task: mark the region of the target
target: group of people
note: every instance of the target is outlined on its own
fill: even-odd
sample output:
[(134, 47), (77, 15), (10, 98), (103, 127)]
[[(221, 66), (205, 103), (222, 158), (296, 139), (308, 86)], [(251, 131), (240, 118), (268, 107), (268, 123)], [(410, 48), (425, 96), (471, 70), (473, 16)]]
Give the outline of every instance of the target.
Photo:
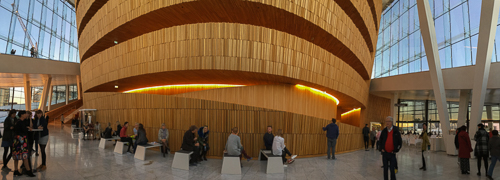
[[(500, 160), (500, 140), (497, 130), (493, 130), (491, 134), (486, 131), (483, 124), (478, 124), (478, 129), (474, 136), (474, 141), (477, 141), (474, 149), (473, 150), (466, 126), (462, 126), (457, 130), (457, 134), (455, 138), (455, 145), (458, 150), (459, 162), (460, 167), (462, 174), (470, 174), (470, 164), (469, 160), (471, 157), (470, 153), (474, 151), (474, 155), (477, 159), (477, 166), (478, 170), (477, 175), (481, 177), (481, 165), (483, 160), (487, 179), (493, 179), (492, 176), (493, 172), (496, 162)], [(491, 154), (491, 163), (488, 169), (488, 160)]]
[[(35, 172), (46, 170), (46, 156), (45, 149), (49, 139), (49, 132), (47, 127), (48, 123), (41, 110), (36, 111), (33, 119), (31, 111), (22, 111), (10, 110), (4, 122), (4, 132), (1, 145), (4, 149), (2, 170), (7, 171), (12, 171), (7, 165), (11, 158), (14, 160), (14, 176), (20, 176), (24, 174), (30, 177), (35, 177), (31, 162), (31, 157), (35, 152), (33, 144), (35, 144), (36, 152), (36, 156), (38, 156), (38, 147), (39, 145), (42, 157), (42, 162)], [(23, 161), (21, 167), (18, 166), (19, 161)], [(39, 131), (32, 131), (35, 129), (39, 129)]]
[[(203, 126), (198, 129), (197, 126), (193, 125), (184, 133), (181, 149), (187, 151), (192, 151), (191, 157), (189, 162), (190, 166), (195, 166), (200, 163), (204, 160), (207, 161), (206, 155), (209, 149), (208, 139), (209, 131), (208, 126)], [(196, 135), (197, 131), (198, 133), (198, 138)]]

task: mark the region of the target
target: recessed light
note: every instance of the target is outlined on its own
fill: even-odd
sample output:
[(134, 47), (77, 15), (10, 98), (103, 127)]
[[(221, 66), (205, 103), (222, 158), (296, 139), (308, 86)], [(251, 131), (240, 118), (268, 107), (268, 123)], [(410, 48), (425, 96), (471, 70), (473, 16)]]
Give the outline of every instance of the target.
[(113, 87), (117, 89), (118, 87), (118, 85), (116, 85)]
[(118, 41), (114, 41), (115, 44), (118, 44)]

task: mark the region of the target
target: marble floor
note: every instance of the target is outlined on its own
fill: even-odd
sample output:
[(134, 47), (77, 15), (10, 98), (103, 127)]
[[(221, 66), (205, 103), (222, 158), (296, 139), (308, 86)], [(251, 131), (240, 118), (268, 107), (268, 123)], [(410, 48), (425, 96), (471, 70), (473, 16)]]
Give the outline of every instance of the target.
[[(279, 174), (269, 175), (265, 174), (267, 163), (254, 160), (249, 162), (243, 161), (242, 175), (220, 175), (222, 161), (218, 159), (210, 159), (195, 167), (191, 167), (190, 171), (171, 169), (173, 155), (162, 157), (158, 151), (148, 151), (145, 161), (134, 159), (132, 154), (121, 155), (113, 153), (113, 147), (110, 142), (104, 151), (98, 148), (99, 141), (84, 141), (72, 138), (69, 126), (54, 125), (50, 124), (50, 139), (47, 148), (47, 170), (36, 174), (37, 178), (30, 178), (26, 176), (13, 178), (13, 172), (0, 172), (0, 179), (47, 179), (53, 180), (108, 179), (192, 179), (200, 180), (205, 179), (249, 179), (253, 180), (276, 179), (304, 179), (319, 180), (323, 179), (370, 180), (383, 179), (383, 172), (381, 166), (381, 158), (380, 153), (373, 151), (358, 151), (336, 155), (338, 160), (328, 160), (324, 157), (308, 158), (299, 158), (285, 169), (285, 174)], [(420, 171), (421, 161), (421, 155), (417, 148), (405, 146), (398, 155), (399, 171), (397, 175), (397, 179), (424, 179), (428, 180), (439, 179), (486, 179), (484, 175), (480, 177), (476, 176), (477, 168), (475, 159), (471, 159), (471, 175), (461, 175), (459, 169), (456, 156), (449, 156), (442, 152), (429, 152), (425, 153), (427, 160), (427, 171)], [(496, 167), (494, 174), (495, 179), (500, 179), (500, 168)], [(35, 168), (41, 161), (41, 155), (34, 160)], [(8, 166), (13, 169), (13, 161), (10, 161)]]

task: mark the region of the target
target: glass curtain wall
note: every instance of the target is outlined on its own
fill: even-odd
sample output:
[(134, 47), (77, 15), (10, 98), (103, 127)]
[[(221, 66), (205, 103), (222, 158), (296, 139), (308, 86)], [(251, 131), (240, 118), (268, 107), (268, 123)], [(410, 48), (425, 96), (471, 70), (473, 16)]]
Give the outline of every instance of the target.
[(22, 27), (17, 17), (13, 12), (17, 9), (22, 20), (33, 42), (38, 44), (38, 58), (72, 62), (79, 63), (76, 21), (76, 16), (74, 8), (64, 0), (0, 0), (0, 24), (3, 26), (0, 29), (0, 53), (11, 54), (11, 50), (16, 50), (15, 55), (30, 56), (30, 50), (31, 46), (28, 37)]
[[(425, 71), (429, 71), (428, 67), (427, 60), (419, 27), (419, 21), (416, 3), (416, 0), (395, 0), (390, 6), (384, 10), (380, 23), (380, 28), (378, 37), (376, 54), (373, 67), (372, 78), (378, 78), (390, 76)], [(481, 0), (429, 0), (434, 22), (442, 69), (473, 65), (475, 64), (478, 36), (481, 6)], [(491, 62), (500, 62), (500, 54), (500, 40), (496, 40)], [(500, 39), (500, 28), (497, 28), (496, 39)]]
[[(425, 123), (428, 119), (429, 128), (432, 133), (442, 133), (437, 107), (435, 101), (417, 100), (400, 100), (400, 104), (404, 104), (408, 105), (399, 107), (398, 120), (399, 127), (406, 133), (411, 133), (415, 132), (420, 133), (422, 130), (422, 123)], [(500, 120), (500, 108), (498, 104), (493, 105), (490, 104), (483, 106), (482, 121), (488, 128), (491, 126), (496, 127), (496, 130), (499, 130)], [(457, 128), (458, 113), (459, 107), (458, 102), (447, 102), (447, 106), (450, 119), (450, 124), (452, 130)], [(469, 104), (469, 110), (468, 114), (469, 118), (471, 109)], [(427, 103), (427, 109), (425, 108)], [(426, 114), (428, 115), (426, 118)]]

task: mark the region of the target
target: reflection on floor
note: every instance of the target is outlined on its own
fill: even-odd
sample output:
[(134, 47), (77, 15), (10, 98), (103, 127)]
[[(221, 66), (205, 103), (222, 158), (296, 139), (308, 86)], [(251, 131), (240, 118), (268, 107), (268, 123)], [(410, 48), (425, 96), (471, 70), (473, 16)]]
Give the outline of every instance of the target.
[[(266, 163), (258, 161), (243, 162), (242, 175), (221, 175), (222, 160), (216, 159), (210, 159), (195, 167), (191, 167), (190, 171), (171, 169), (173, 154), (165, 158), (156, 151), (148, 151), (145, 161), (134, 159), (132, 154), (121, 155), (113, 153), (112, 143), (108, 143), (107, 149), (103, 150), (98, 148), (99, 141), (84, 141), (73, 139), (70, 133), (70, 127), (51, 124), (49, 145), (47, 147), (47, 170), (37, 174), (37, 178), (30, 178), (25, 176), (15, 179), (48, 179), (53, 180), (106, 179), (194, 179), (198, 180), (207, 179), (253, 179), (257, 180), (272, 179), (305, 179), (318, 180), (323, 179), (358, 180), (383, 179), (383, 172), (381, 167), (381, 158), (380, 153), (373, 151), (359, 151), (337, 155), (338, 161), (328, 160), (324, 157), (298, 159), (291, 165), (287, 167), (284, 174), (265, 175)], [(421, 154), (415, 146), (408, 147), (406, 145), (398, 155), (399, 171), (397, 175), (398, 179), (485, 179), (484, 166), (481, 177), (476, 176), (477, 168), (475, 159), (471, 159), (471, 175), (461, 175), (459, 169), (456, 156), (449, 156), (442, 152), (429, 152), (425, 153), (427, 160), (427, 171), (423, 172), (418, 170), (421, 165)], [(13, 173), (2, 172), (0, 179), (13, 179)], [(500, 171), (497, 166), (493, 176), (500, 180)], [(34, 162), (36, 168), (41, 162), (41, 156), (37, 156)], [(10, 161), (8, 166), (13, 169), (13, 161)]]

